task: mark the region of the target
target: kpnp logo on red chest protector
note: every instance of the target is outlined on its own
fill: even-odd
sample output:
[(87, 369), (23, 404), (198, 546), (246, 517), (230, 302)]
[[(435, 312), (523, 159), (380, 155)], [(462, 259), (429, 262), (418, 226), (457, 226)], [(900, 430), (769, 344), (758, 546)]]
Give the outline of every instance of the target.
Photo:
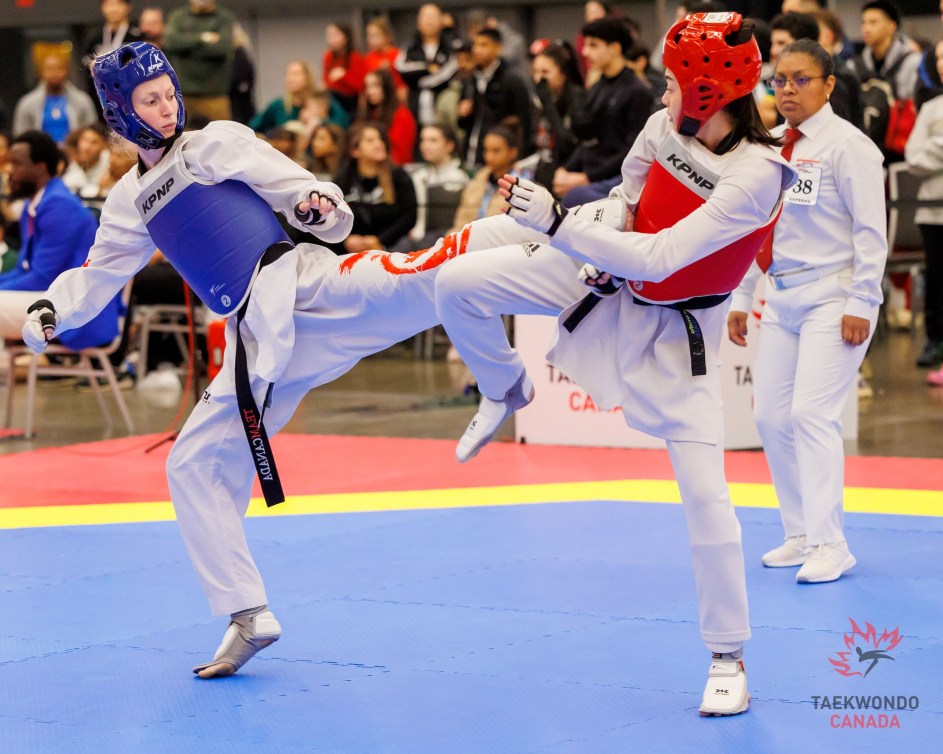
[[(694, 212), (707, 201), (720, 181), (720, 176), (697, 159), (674, 134), (669, 134), (663, 143), (649, 172), (637, 207), (633, 230), (642, 233), (655, 233), (671, 227)], [(723, 248), (677, 271), (661, 282), (631, 281), (631, 289), (636, 297), (654, 303), (675, 303), (696, 297), (728, 294), (737, 287), (772, 229), (775, 217), (770, 222)]]

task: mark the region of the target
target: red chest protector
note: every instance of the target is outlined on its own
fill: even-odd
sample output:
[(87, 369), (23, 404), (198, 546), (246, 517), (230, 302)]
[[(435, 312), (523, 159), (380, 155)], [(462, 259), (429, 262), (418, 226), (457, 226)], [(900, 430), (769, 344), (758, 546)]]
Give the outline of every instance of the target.
[[(720, 180), (720, 176), (699, 162), (672, 134), (662, 145), (648, 175), (637, 207), (633, 230), (642, 233), (654, 233), (672, 226), (689, 215), (705, 203)], [(779, 209), (766, 225), (677, 271), (661, 282), (630, 281), (631, 291), (638, 298), (651, 303), (675, 303), (698, 297), (726, 295), (738, 286), (779, 217)]]

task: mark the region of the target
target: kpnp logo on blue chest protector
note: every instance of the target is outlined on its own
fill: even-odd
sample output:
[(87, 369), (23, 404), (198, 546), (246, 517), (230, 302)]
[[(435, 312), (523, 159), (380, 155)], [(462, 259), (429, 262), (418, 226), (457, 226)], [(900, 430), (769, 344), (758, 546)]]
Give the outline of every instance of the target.
[(205, 304), (217, 314), (228, 315), (238, 308), (247, 295), (262, 255), (271, 245), (288, 239), (269, 205), (246, 184), (232, 180), (214, 183), (197, 179), (187, 169), (183, 159), (183, 151), (180, 145), (144, 176), (135, 205), (154, 243)]

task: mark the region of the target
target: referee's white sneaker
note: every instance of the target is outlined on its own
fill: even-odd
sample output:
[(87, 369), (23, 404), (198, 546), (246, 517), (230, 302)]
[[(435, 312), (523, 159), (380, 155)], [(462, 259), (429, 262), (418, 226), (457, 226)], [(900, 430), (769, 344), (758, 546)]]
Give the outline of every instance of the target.
[(203, 679), (229, 676), (236, 672), (258, 652), (278, 640), (281, 634), (281, 627), (274, 615), (264, 604), (263, 606), (233, 614), (229, 625), (221, 643), (211, 661), (194, 667), (193, 672)]
[(764, 566), (769, 567), (787, 567), (801, 565), (806, 562), (809, 554), (809, 548), (806, 543), (806, 535), (787, 537), (782, 545), (764, 554), (761, 559)]
[(705, 687), (699, 711), (701, 716), (724, 716), (740, 714), (748, 710), (750, 698), (743, 661), (728, 654), (713, 653), (708, 680)]
[(846, 542), (843, 540), (838, 542), (819, 545), (810, 548), (810, 553), (805, 563), (795, 576), (798, 583), (822, 583), (834, 581), (838, 579), (856, 564), (856, 560), (849, 550)]
[(505, 420), (518, 410), (526, 406), (533, 400), (535, 393), (533, 384), (525, 371), (499, 402), (483, 396), (476, 414), (471, 421), (460, 440), (456, 449), (456, 459), (463, 463), (474, 457), (493, 437)]

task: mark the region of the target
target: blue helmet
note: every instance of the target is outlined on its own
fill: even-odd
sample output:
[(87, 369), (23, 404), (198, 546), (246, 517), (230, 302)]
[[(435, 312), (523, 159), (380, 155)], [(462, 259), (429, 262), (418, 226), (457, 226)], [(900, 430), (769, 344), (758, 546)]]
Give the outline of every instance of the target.
[(137, 85), (168, 74), (175, 89), (178, 109), (176, 129), (178, 133), (184, 128), (185, 112), (182, 95), (177, 77), (167, 58), (161, 50), (146, 42), (134, 42), (120, 47), (96, 59), (93, 68), (93, 78), (106, 123), (119, 135), (143, 148), (154, 149), (165, 146), (166, 140), (162, 133), (145, 123), (136, 113), (132, 104), (132, 94)]

